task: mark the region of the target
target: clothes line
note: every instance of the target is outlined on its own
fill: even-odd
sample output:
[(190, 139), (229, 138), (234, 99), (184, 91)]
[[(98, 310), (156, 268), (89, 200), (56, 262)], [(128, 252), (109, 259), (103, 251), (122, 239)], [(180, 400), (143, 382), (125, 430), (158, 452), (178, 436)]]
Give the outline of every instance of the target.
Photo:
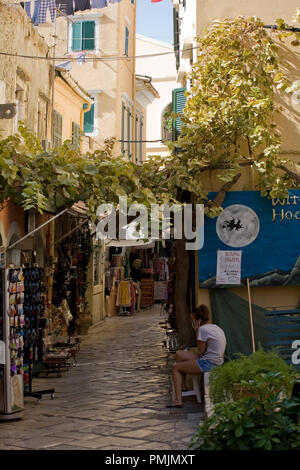
[(56, 16), (61, 16), (56, 14), (56, 10), (58, 9), (63, 13), (67, 15), (72, 15), (78, 11), (84, 11), (92, 9), (101, 9), (107, 7), (109, 3), (111, 4), (118, 3), (122, 0), (30, 0), (23, 2), (18, 2), (25, 10), (34, 25), (39, 26), (37, 25), (46, 23), (48, 8), (50, 12), (51, 21), (55, 23)]

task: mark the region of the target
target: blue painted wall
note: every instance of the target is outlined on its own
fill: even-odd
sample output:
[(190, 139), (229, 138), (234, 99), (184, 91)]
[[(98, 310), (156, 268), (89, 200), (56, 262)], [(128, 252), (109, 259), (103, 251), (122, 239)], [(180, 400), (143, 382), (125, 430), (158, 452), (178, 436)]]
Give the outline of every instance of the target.
[[(259, 218), (260, 230), (256, 239), (249, 246), (233, 248), (220, 241), (216, 231), (216, 224), (217, 218), (213, 219), (205, 217), (205, 236), (203, 249), (199, 250), (199, 287), (215, 287), (211, 285), (200, 285), (204, 281), (214, 278), (216, 274), (217, 250), (242, 250), (242, 279), (264, 274), (270, 271), (278, 270), (284, 272), (292, 271), (300, 254), (300, 190), (291, 190), (289, 199), (277, 201), (261, 197), (259, 191), (235, 191), (227, 193), (223, 206), (225, 208), (234, 204), (241, 204), (253, 209)], [(266, 280), (266, 285), (284, 285), (285, 281), (273, 278)], [(211, 193), (208, 196), (211, 200), (216, 193)], [(294, 279), (293, 285), (299, 285), (298, 281)]]

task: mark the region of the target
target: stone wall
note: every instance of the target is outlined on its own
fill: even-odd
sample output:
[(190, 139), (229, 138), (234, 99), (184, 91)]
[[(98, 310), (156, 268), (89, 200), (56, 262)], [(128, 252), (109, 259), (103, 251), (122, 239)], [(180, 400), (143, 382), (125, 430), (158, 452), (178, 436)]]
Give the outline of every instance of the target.
[(4, 137), (15, 132), (17, 119), (25, 122), (27, 126), (37, 133), (39, 132), (41, 138), (50, 137), (49, 118), (51, 110), (50, 104), (51, 92), (51, 61), (35, 58), (50, 56), (50, 52), (46, 43), (28, 17), (26, 13), (20, 5), (0, 0), (0, 36), (1, 52), (29, 56), (34, 58), (28, 58), (0, 55), (0, 98), (1, 104), (10, 103), (17, 103), (17, 117), (10, 119), (0, 119), (0, 137)]

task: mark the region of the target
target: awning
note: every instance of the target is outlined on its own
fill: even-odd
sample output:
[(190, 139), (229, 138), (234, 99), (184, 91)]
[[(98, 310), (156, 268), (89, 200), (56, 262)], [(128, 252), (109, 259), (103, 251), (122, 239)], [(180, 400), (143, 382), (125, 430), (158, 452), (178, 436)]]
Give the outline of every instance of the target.
[(147, 249), (155, 247), (155, 241), (153, 240), (147, 241), (149, 242), (145, 242), (142, 240), (105, 240), (105, 246), (109, 248), (110, 247), (138, 247), (141, 249)]

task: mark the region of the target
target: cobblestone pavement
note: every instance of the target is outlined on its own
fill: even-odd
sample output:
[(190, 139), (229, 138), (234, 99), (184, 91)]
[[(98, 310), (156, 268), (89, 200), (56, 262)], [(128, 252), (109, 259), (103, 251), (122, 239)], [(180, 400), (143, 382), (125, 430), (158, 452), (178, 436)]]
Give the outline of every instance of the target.
[(36, 399), (29, 397), (25, 398), (25, 407), (24, 418), (18, 421), (0, 422), (0, 449), (94, 450), (186, 450), (193, 434), (203, 416), (203, 406), (195, 402), (193, 397), (185, 398), (183, 409), (166, 409), (166, 405), (170, 402), (170, 371), (174, 356), (166, 353), (161, 346), (164, 334), (159, 325), (160, 318), (160, 306), (156, 305), (153, 309), (143, 310), (133, 316), (115, 317), (109, 318), (89, 330), (89, 335), (82, 337), (81, 349), (78, 355), (78, 364), (59, 378), (53, 377), (34, 379), (33, 390), (55, 387), (56, 392), (53, 401), (48, 394), (38, 403)]

